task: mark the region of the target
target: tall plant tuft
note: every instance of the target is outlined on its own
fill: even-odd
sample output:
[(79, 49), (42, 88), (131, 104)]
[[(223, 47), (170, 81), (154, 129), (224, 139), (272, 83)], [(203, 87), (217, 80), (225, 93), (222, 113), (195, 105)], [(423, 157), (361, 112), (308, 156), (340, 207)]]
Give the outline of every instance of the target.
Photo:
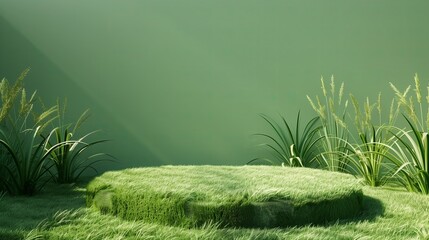
[[(348, 148), (351, 152), (350, 157), (350, 172), (355, 175), (361, 176), (366, 184), (374, 187), (384, 185), (389, 179), (389, 174), (392, 170), (392, 166), (387, 162), (385, 162), (385, 155), (389, 152), (390, 146), (394, 144), (396, 138), (391, 133), (399, 111), (399, 106), (393, 98), (390, 107), (389, 117), (387, 123), (383, 121), (382, 112), (381, 93), (379, 93), (376, 103), (371, 104), (367, 97), (362, 110), (355, 96), (350, 94), (355, 113), (354, 117), (358, 138), (354, 143), (348, 143)], [(376, 113), (373, 114), (374, 109)]]
[(2, 180), (7, 191), (11, 194), (19, 194), (32, 195), (38, 192), (45, 183), (42, 178), (49, 169), (48, 158), (51, 152), (63, 145), (67, 144), (65, 141), (50, 147), (46, 147), (50, 137), (54, 134), (55, 130), (52, 130), (46, 138), (39, 140), (41, 128), (40, 126), (35, 129), (25, 129), (19, 133), (18, 145), (17, 147), (16, 139), (7, 138), (2, 132), (2, 139), (0, 139), (0, 144), (9, 156), (12, 162), (9, 166), (4, 166), (8, 177)]
[[(21, 194), (32, 195), (38, 192), (50, 177), (47, 173), (51, 173), (59, 183), (68, 183), (76, 181), (86, 169), (95, 169), (92, 165), (100, 161), (114, 159), (110, 155), (103, 153), (88, 155), (84, 154), (94, 146), (107, 141), (107, 140), (88, 141), (95, 131), (79, 137), (75, 137), (75, 132), (88, 117), (88, 111), (83, 112), (75, 124), (65, 124), (64, 116), (66, 103), (62, 106), (58, 101), (56, 106), (45, 108), (39, 115), (35, 109), (36, 91), (28, 98), (27, 93), (23, 85), (23, 80), (28, 73), (29, 69), (25, 69), (12, 85), (4, 78), (0, 83), (0, 97), (1, 101), (0, 112), (0, 193), (5, 191), (11, 194)], [(59, 121), (56, 127), (54, 120)], [(45, 129), (52, 126), (49, 131)], [(54, 166), (55, 170), (51, 170)]]
[(402, 92), (397, 89), (391, 82), (390, 84), (403, 110), (403, 115), (410, 130), (398, 129), (399, 133), (395, 134), (397, 142), (391, 147), (391, 151), (388, 157), (391, 161), (396, 166), (396, 170), (394, 174), (398, 183), (402, 185), (410, 191), (417, 192), (425, 194), (429, 194), (429, 142), (428, 138), (429, 120), (429, 84), (427, 88), (428, 93), (424, 100), (421, 92), (420, 81), (417, 73), (414, 78), (414, 95), (408, 96), (411, 86), (409, 86)]
[(47, 139), (40, 138), (40, 135), (48, 124), (55, 118), (52, 114), (56, 111), (55, 107), (49, 108), (38, 115), (34, 109), (34, 105), (36, 92), (35, 91), (28, 100), (27, 95), (22, 83), (29, 70), (27, 68), (18, 78), (16, 82), (11, 86), (5, 78), (0, 84), (0, 92), (2, 103), (1, 109), (0, 128), (0, 189), (5, 190), (11, 194), (24, 194), (31, 195), (37, 192), (43, 186), (42, 179), (49, 166), (46, 161), (49, 152), (59, 146), (52, 146), (52, 148), (46, 148)]
[(310, 167), (317, 156), (318, 148), (317, 142), (321, 139), (316, 135), (321, 127), (320, 124), (319, 117), (314, 117), (307, 123), (301, 132), (301, 124), (300, 112), (298, 112), (294, 132), (283, 116), (281, 119), (281, 123), (279, 123), (265, 115), (261, 114), (261, 117), (267, 122), (274, 132), (274, 135), (262, 133), (256, 134), (269, 140), (272, 143), (267, 143), (261, 144), (270, 150), (274, 158), (256, 158), (250, 161), (249, 163), (262, 160), (274, 164), (279, 163), (283, 165), (298, 167)]
[(347, 149), (348, 133), (346, 123), (346, 113), (349, 101), (343, 98), (344, 92), (344, 83), (341, 84), (339, 89), (337, 90), (333, 75), (331, 78), (329, 89), (326, 88), (323, 76), (321, 79), (321, 85), (323, 96), (323, 101), (316, 95), (315, 101), (307, 95), (307, 98), (313, 109), (318, 115), (321, 121), (322, 127), (320, 131), (321, 143), (322, 151), (318, 158), (319, 164), (324, 168), (331, 171), (345, 172), (348, 164), (348, 147)]
[(55, 133), (48, 143), (48, 146), (54, 146), (65, 141), (71, 144), (63, 144), (50, 153), (50, 158), (54, 165), (55, 170), (53, 174), (55, 181), (59, 183), (71, 183), (76, 181), (86, 170), (91, 169), (97, 172), (93, 165), (101, 161), (110, 160), (115, 159), (107, 153), (98, 153), (88, 156), (84, 156), (85, 153), (91, 150), (93, 146), (106, 142), (107, 140), (86, 141), (90, 136), (96, 133), (96, 131), (91, 132), (81, 137), (77, 137), (77, 131), (81, 126), (89, 117), (89, 110), (84, 111), (79, 118), (74, 124), (69, 124), (65, 122), (65, 116), (67, 104), (67, 99), (62, 104), (57, 100), (57, 114), (58, 126), (55, 130)]

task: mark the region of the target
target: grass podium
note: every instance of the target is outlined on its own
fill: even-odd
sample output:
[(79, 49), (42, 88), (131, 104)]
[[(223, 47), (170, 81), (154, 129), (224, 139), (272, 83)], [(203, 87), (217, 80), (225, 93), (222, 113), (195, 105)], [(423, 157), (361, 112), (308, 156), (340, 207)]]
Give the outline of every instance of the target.
[(164, 166), (158, 167), (139, 168), (108, 172), (94, 179), (87, 187), (87, 205), (94, 207), (102, 212), (116, 215), (128, 220), (138, 220), (184, 227), (200, 226), (210, 222), (218, 224), (223, 227), (264, 228), (298, 226), (312, 224), (324, 224), (331, 221), (356, 217), (361, 213), (363, 194), (360, 185), (353, 176), (339, 173), (305, 168), (295, 168), (271, 166)]

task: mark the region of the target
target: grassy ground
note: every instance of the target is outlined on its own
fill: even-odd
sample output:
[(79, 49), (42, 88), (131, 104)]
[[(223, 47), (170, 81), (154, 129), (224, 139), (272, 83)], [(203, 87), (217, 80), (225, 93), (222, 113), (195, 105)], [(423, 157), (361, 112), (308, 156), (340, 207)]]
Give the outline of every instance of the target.
[(128, 169), (123, 171), (107, 172), (90, 183), (88, 187), (88, 205), (94, 205), (103, 212), (109, 212), (129, 220), (142, 220), (185, 227), (199, 226), (209, 221), (218, 222), (223, 226), (236, 227), (281, 227), (324, 223), (328, 221), (353, 217), (361, 212), (362, 204), (362, 190), (356, 179), (350, 175), (306, 168), (296, 168), (273, 166), (166, 166), (162, 167)]
[(329, 223), (325, 225), (269, 229), (255, 229), (219, 228), (214, 224), (210, 224), (197, 228), (184, 228), (161, 225), (140, 221), (128, 221), (109, 215), (104, 215), (92, 208), (85, 208), (85, 184), (79, 184), (74, 186), (66, 185), (60, 186), (48, 185), (42, 193), (33, 197), (16, 197), (4, 196), (0, 201), (0, 239), (145, 239), (302, 239), (429, 239), (429, 196), (383, 188), (377, 188), (363, 187), (364, 196), (363, 200), (364, 210), (362, 215), (350, 220)]
[(72, 211), (84, 208), (85, 204), (84, 196), (85, 194), (85, 182), (78, 185), (66, 185), (48, 184), (40, 194), (31, 197), (23, 196), (4, 196), (0, 201), (0, 239), (19, 239), (30, 230), (35, 228), (42, 220), (50, 218), (56, 213), (66, 210)]

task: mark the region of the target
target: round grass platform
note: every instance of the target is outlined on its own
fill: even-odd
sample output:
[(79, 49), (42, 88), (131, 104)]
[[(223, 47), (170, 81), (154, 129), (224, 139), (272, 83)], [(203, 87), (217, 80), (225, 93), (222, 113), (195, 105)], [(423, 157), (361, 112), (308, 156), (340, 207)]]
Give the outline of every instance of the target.
[(104, 213), (110, 213), (129, 220), (140, 220), (186, 227), (199, 226), (208, 222), (215, 222), (226, 227), (278, 227), (297, 226), (309, 224), (321, 224), (339, 219), (350, 218), (356, 216), (361, 212), (363, 195), (361, 187), (353, 176), (344, 174), (313, 169), (270, 166), (163, 166), (159, 167), (140, 168), (117, 171), (107, 172), (91, 181), (87, 187), (87, 205), (95, 207)]

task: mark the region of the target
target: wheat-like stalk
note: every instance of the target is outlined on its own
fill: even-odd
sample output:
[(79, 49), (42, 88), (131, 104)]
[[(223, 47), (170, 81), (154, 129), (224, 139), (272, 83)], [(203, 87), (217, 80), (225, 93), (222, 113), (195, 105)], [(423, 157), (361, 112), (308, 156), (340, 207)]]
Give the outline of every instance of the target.
[(382, 112), (381, 97), (381, 92), (379, 92), (377, 99), (377, 103), (376, 103), (378, 115), (379, 121), (379, 125), (383, 124), (382, 123)]
[(418, 104), (419, 103), (421, 103), (421, 97), (422, 99), (421, 95), (420, 86), (420, 82), (417, 74), (415, 74), (414, 78), (415, 84), (415, 88), (414, 90), (416, 94)]
[(420, 82), (417, 72), (414, 77), (415, 84), (415, 88), (414, 90), (416, 94), (417, 102), (419, 104), (420, 116), (420, 120), (421, 126), (423, 129), (423, 125), (424, 119), (423, 121), (424, 114), (423, 116), (422, 101), (421, 90), (420, 86)]
[(371, 120), (373, 105), (370, 104), (369, 99), (367, 96), (364, 106), (365, 117), (364, 124), (367, 126), (371, 125)]
[(7, 95), (8, 91), (8, 83), (7, 79), (3, 78), (1, 82), (0, 83), (0, 91), (1, 99), (2, 103), (6, 102), (6, 101), (8, 94)]
[(344, 122), (342, 118), (340, 118), (337, 114), (333, 113), (332, 114), (336, 123), (338, 123), (341, 127), (346, 128), (347, 128), (347, 126), (345, 122)]
[(319, 111), (318, 111), (322, 120), (326, 120), (327, 116), (325, 112), (327, 111), (325, 106), (321, 104), (321, 102), (318, 96), (316, 96), (316, 98), (318, 106)]
[(313, 110), (317, 112), (318, 110), (318, 109), (310, 97), (308, 95), (306, 96), (310, 104), (313, 109)]
[(344, 82), (342, 82), (341, 86), (340, 84), (339, 95), (339, 99), (338, 104), (341, 105), (342, 99), (344, 92)]
[(323, 76), (321, 78), (321, 87), (323, 95), (323, 103), (317, 94), (314, 101), (308, 96), (307, 97), (313, 109), (320, 117), (323, 127), (320, 132), (320, 136), (323, 140), (321, 146), (323, 149), (324, 153), (320, 156), (322, 164), (328, 169), (332, 171), (344, 171), (345, 164), (342, 153), (347, 150), (344, 148), (345, 142), (348, 137), (347, 126), (345, 119), (348, 104), (348, 100), (344, 101), (343, 99), (344, 93), (344, 82), (340, 86), (338, 90), (336, 86), (334, 76), (331, 76), (328, 90), (326, 87)]
[(325, 86), (323, 77), (321, 77), (321, 86), (323, 94), (325, 97), (327, 96), (327, 92)]
[(409, 90), (410, 90), (410, 86), (408, 86), (404, 92), (405, 93), (401, 93), (396, 87), (393, 83), (390, 83), (390, 85), (398, 99), (399, 103), (404, 106), (407, 106), (407, 101), (406, 96)]
[(16, 98), (23, 88), (23, 81), (24, 79), (27, 75), (30, 69), (28, 68), (27, 68), (20, 74), (15, 82), (11, 87), (8, 82), (4, 77), (0, 83), (0, 92), (2, 103), (2, 105), (0, 111), (0, 122), (4, 120), (4, 119), (8, 114), (11, 108), (12, 108)]

